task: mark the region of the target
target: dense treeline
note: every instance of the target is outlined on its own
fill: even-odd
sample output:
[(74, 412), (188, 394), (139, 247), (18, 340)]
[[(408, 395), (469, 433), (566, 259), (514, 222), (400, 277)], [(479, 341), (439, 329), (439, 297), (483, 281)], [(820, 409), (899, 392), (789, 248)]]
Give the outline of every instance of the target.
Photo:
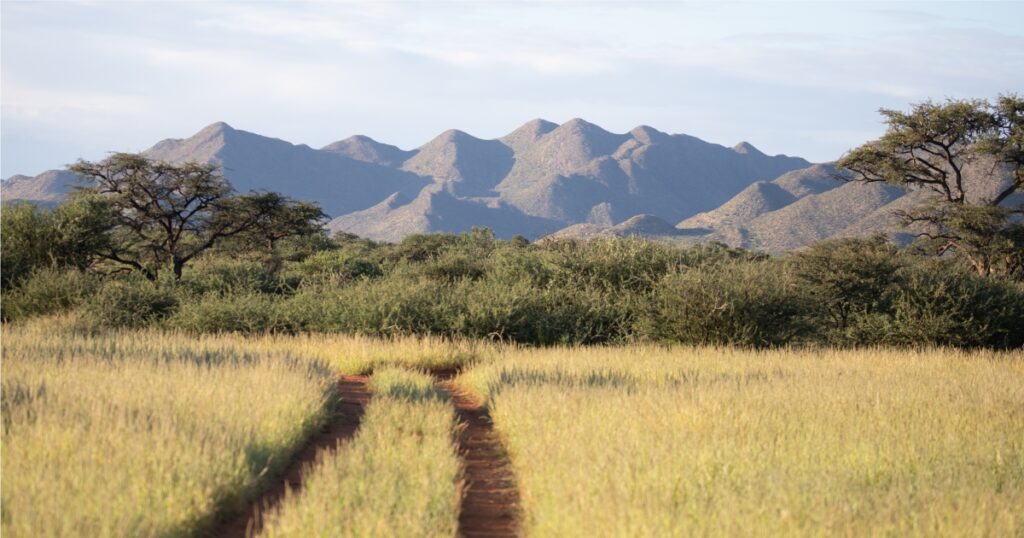
[[(288, 332), (319, 331), (382, 335), (412, 333), (501, 339), (534, 344), (621, 342), (643, 340), (676, 343), (772, 346), (791, 344), (863, 345), (870, 344), (1016, 347), (1024, 345), (1024, 284), (1007, 279), (983, 278), (958, 258), (938, 259), (895, 247), (880, 238), (826, 242), (787, 257), (775, 258), (714, 244), (682, 248), (639, 239), (537, 242), (496, 240), (486, 228), (463, 234), (412, 235), (399, 244), (376, 243), (347, 235), (329, 239), (320, 232), (284, 239), (272, 251), (254, 249), (249, 241), (227, 240), (199, 256), (180, 278), (165, 270), (153, 281), (137, 271), (126, 273), (102, 262), (85, 268), (70, 252), (76, 243), (73, 215), (84, 213), (71, 203), (52, 211), (26, 205), (5, 209), (3, 214), (4, 320), (12, 322), (32, 316), (71, 310), (81, 328), (159, 326), (194, 331)], [(65, 238), (42, 243), (39, 237)]]

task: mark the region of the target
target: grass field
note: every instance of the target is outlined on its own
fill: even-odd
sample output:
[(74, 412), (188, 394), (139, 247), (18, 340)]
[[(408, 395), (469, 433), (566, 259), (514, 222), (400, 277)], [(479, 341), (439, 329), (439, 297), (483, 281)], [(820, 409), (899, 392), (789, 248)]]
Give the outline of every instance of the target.
[(270, 537), (454, 536), (459, 508), (460, 468), (452, 437), (455, 415), (445, 396), (435, 388), (429, 376), (396, 368), (384, 368), (374, 373), (370, 387), (374, 395), (368, 407), (357, 437), (339, 450), (329, 453), (319, 461), (300, 494), (287, 498), (276, 516), (272, 516), (262, 535)]
[(189, 339), (175, 335), (123, 332), (93, 337), (54, 332), (46, 325), (3, 329), (2, 531), (4, 536), (189, 536), (209, 527), (218, 511), (238, 507), (257, 485), (261, 475), (273, 474), (323, 417), (323, 410), (333, 386), (333, 373), (317, 361), (301, 360), (285, 352), (245, 352), (224, 339), (205, 337)]
[(1024, 354), (967, 354), (950, 351), (777, 351), (760, 353), (719, 349), (635, 348), (519, 351), (463, 374), (457, 382), (487, 400), (498, 430), (504, 433), (521, 487), (528, 534), (535, 536), (760, 536), (765, 535), (1012, 536), (1024, 534), (1024, 374)]
[(465, 367), (456, 384), (488, 405), (497, 431), (510, 453), (523, 510), (522, 529), (530, 536), (666, 536), (671, 535), (1024, 536), (1024, 352), (968, 353), (949, 350), (781, 350), (758, 352), (729, 349), (645, 347), (537, 348), (426, 338), (379, 339), (337, 336), (198, 336), (142, 330), (79, 335), (58, 318), (2, 328), (2, 532), (4, 536), (196, 536), (256, 494), (329, 414), (337, 373), (371, 373), (372, 398), (355, 437), (336, 451), (325, 452), (305, 476), (302, 491), (288, 496), (267, 521), (265, 536), (455, 536), (461, 485), (452, 405), (427, 375), (408, 370)]

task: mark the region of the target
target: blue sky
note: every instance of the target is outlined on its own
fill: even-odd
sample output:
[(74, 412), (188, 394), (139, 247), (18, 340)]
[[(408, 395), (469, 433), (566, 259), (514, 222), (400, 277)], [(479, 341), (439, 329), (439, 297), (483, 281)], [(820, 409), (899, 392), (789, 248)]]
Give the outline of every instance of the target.
[(882, 132), (878, 107), (902, 108), (926, 98), (987, 97), (1024, 88), (1024, 3), (809, 2), (795, 3), (490, 2), (322, 3), (245, 2), (4, 2), (2, 6), (2, 120), (0, 124), (1, 175), (34, 174), (84, 158), (100, 159), (109, 151), (139, 151), (166, 137), (186, 137), (217, 120), (235, 127), (316, 147), (359, 133), (408, 149), (421, 145), (447, 128), (458, 128), (483, 138), (498, 138), (537, 116), (560, 123), (578, 116), (618, 133), (642, 124), (727, 145), (746, 140), (768, 153), (785, 153), (823, 162)]

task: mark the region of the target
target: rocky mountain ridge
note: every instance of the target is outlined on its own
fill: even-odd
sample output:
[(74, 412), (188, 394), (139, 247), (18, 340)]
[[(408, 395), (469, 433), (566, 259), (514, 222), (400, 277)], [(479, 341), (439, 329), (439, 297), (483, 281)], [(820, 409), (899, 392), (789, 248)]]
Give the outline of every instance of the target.
[[(416, 149), (406, 150), (357, 135), (316, 149), (236, 129), (222, 122), (211, 124), (189, 138), (162, 140), (144, 152), (149, 157), (174, 162), (193, 161), (217, 163), (238, 191), (274, 190), (294, 198), (319, 202), (332, 219), (328, 228), (392, 242), (412, 233), (437, 231), (460, 232), (475, 226), (490, 226), (502, 237), (522, 234), (534, 239), (579, 222), (613, 226), (639, 214), (653, 214), (673, 222), (720, 205), (752, 182), (769, 180), (785, 172), (809, 166), (806, 160), (785, 156), (767, 156), (745, 142), (731, 149), (686, 135), (671, 135), (643, 125), (625, 133), (612, 133), (582, 119), (574, 119), (560, 125), (537, 118), (499, 139), (485, 140), (457, 130), (449, 130)], [(63, 171), (50, 171), (35, 177), (17, 176), (3, 182), (3, 198), (54, 202), (68, 193), (71, 176)]]

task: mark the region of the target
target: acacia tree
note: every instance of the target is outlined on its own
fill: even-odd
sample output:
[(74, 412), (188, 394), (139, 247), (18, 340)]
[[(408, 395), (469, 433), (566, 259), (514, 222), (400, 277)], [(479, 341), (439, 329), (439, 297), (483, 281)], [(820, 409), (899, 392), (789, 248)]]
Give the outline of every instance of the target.
[[(295, 202), (274, 193), (237, 195), (216, 165), (191, 162), (180, 164), (151, 160), (141, 154), (117, 153), (99, 162), (80, 161), (68, 168), (94, 184), (90, 189), (103, 197), (113, 210), (116, 223), (109, 246), (99, 254), (104, 258), (141, 272), (149, 279), (156, 279), (159, 267), (170, 264), (176, 279), (180, 279), (185, 265), (221, 240), (260, 228), (272, 232), (278, 238), (305, 232), (318, 223), (324, 216), (315, 205)], [(304, 219), (303, 226), (296, 224)]]
[[(1024, 99), (1012, 94), (1001, 96), (994, 104), (984, 100), (949, 100), (940, 104), (928, 101), (914, 105), (909, 113), (887, 109), (880, 110), (889, 128), (883, 136), (852, 150), (836, 163), (847, 172), (846, 181), (883, 182), (903, 187), (928, 189), (937, 194), (936, 202), (896, 214), (908, 225), (916, 224), (924, 230), (918, 234), (938, 253), (957, 252), (964, 256), (980, 275), (1019, 274), (1024, 268), (1024, 234), (1019, 223), (1014, 221), (1013, 214), (1024, 214), (1024, 206), (1008, 206), (1004, 203), (1013, 194), (1024, 189), (1022, 170), (1024, 163)], [(983, 159), (991, 166), (974, 166), (971, 173), (988, 176), (988, 181), (999, 184), (994, 196), (986, 198), (970, 190), (983, 182), (966, 176), (967, 169)]]
[(281, 264), (281, 258), (278, 253), (277, 243), (281, 240), (290, 237), (305, 237), (323, 233), (322, 225), (327, 217), (316, 203), (291, 201), (278, 193), (266, 192), (238, 198), (240, 202), (237, 211), (249, 217), (252, 225), (239, 235), (240, 242), (243, 246), (265, 250), (267, 257), (267, 269), (272, 272), (279, 271)]

